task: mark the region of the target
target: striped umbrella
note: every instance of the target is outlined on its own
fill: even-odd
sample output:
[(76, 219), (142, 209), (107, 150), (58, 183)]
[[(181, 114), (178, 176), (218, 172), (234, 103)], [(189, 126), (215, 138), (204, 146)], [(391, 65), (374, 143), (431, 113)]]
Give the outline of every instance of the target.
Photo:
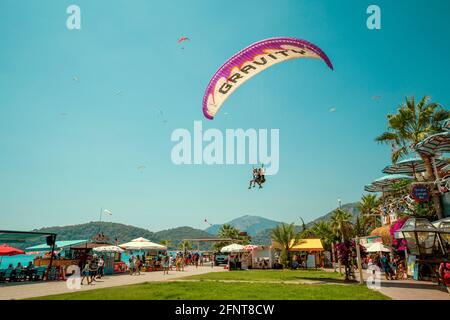
[(450, 152), (450, 131), (447, 131), (433, 135), (427, 138), (418, 144), (417, 143), (416, 150), (420, 153), (425, 154), (430, 156), (434, 156), (438, 154), (446, 152)]
[(364, 186), (364, 190), (367, 192), (375, 193), (376, 192), (382, 192), (387, 191), (389, 190), (385, 190), (385, 188), (381, 186), (377, 186), (372, 184), (368, 185), (366, 185)]
[(450, 119), (446, 120), (448, 121), (445, 121), (443, 126), (444, 130), (449, 131), (450, 131)]
[[(391, 165), (387, 166), (383, 169), (383, 173), (390, 174), (414, 174), (426, 171), (425, 165), (422, 159), (418, 157), (414, 157), (416, 158), (411, 158), (403, 160)], [(441, 159), (436, 159), (436, 166), (440, 167), (448, 163)]]
[(373, 186), (381, 188), (383, 192), (389, 190), (386, 190), (392, 186), (392, 185), (401, 181), (408, 180), (414, 180), (414, 178), (410, 176), (399, 174), (394, 174), (392, 175), (387, 175), (377, 179), (372, 182)]

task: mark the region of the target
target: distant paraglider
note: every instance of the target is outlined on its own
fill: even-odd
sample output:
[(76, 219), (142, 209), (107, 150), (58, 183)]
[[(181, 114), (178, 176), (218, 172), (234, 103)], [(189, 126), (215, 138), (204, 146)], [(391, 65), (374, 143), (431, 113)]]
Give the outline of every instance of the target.
[[(190, 40), (188, 37), (184, 36), (182, 38), (181, 36), (178, 40), (178, 44), (181, 45), (187, 41), (191, 41)], [(184, 49), (184, 46), (181, 46), (181, 49)]]
[(190, 41), (190, 39), (188, 37), (184, 36), (182, 38), (181, 36), (178, 40), (178, 44), (180, 44), (186, 41)]
[(141, 173), (143, 173), (146, 167), (145, 165), (139, 165), (137, 168), (137, 170)]
[(313, 44), (301, 39), (293, 38), (284, 37), (263, 40), (253, 44), (239, 52), (223, 64), (211, 79), (207, 87), (204, 95), (202, 104), (204, 116), (208, 119), (213, 119), (225, 101), (232, 93), (244, 83), (262, 71), (274, 65), (291, 59), (308, 58), (315, 58), (323, 60), (331, 70), (333, 68), (332, 63), (324, 52), (318, 47)]
[(162, 109), (156, 107), (155, 109), (157, 109), (157, 116), (163, 123), (167, 123), (169, 121), (166, 118)]

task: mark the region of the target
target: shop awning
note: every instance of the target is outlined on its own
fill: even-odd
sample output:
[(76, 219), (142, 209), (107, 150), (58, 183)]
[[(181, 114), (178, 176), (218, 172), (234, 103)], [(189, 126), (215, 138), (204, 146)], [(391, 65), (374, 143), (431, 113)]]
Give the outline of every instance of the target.
[[(293, 246), (290, 250), (291, 251), (315, 251), (319, 252), (324, 251), (323, 245), (322, 244), (321, 239), (315, 238), (311, 238), (313, 239), (301, 239), (297, 245)], [(278, 243), (274, 242), (273, 243), (273, 247), (276, 248), (280, 249), (281, 247)]]
[(21, 243), (26, 241), (27, 240), (35, 239), (39, 237), (46, 236), (53, 236), (57, 237), (55, 233), (30, 232), (26, 231), (18, 231), (0, 230), (0, 243)]
[[(55, 250), (59, 250), (67, 248), (76, 245), (84, 243), (85, 243), (89, 240), (69, 240), (65, 241), (56, 241), (55, 244)], [(52, 248), (45, 243), (27, 248), (24, 250), (29, 251), (48, 251)]]

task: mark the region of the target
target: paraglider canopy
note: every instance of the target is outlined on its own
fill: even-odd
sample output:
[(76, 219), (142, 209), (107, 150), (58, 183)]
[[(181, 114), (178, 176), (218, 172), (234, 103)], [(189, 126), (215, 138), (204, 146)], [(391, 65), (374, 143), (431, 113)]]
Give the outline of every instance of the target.
[(333, 69), (331, 62), (325, 53), (318, 47), (313, 44), (301, 39), (285, 37), (278, 37), (257, 42), (237, 53), (222, 65), (212, 78), (209, 83), (206, 89), (203, 100), (203, 113), (206, 118), (211, 119), (215, 116), (224, 102), (237, 88), (257, 74), (266, 69), (274, 65), (291, 59), (308, 58), (314, 58), (324, 60), (330, 69)]

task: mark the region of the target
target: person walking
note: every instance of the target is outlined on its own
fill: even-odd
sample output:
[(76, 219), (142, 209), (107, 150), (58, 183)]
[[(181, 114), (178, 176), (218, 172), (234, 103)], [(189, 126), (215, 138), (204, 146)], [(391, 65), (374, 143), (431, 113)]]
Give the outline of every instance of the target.
[(135, 262), (135, 266), (136, 272), (139, 276), (140, 275), (141, 261), (139, 255), (137, 255)]

